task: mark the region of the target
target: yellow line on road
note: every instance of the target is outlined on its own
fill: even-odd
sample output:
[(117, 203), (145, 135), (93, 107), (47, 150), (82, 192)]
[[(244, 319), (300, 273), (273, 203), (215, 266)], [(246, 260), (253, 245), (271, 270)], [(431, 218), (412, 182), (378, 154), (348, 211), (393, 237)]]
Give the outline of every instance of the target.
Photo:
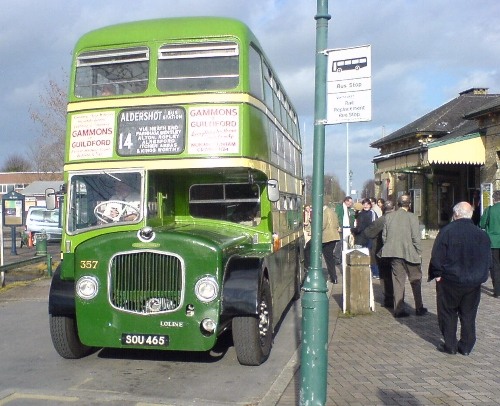
[(0, 400), (0, 406), (6, 405), (11, 402), (21, 399), (40, 400), (52, 401), (65, 402), (76, 402), (80, 399), (78, 397), (68, 396), (52, 396), (50, 395), (36, 394), (18, 393), (16, 392)]

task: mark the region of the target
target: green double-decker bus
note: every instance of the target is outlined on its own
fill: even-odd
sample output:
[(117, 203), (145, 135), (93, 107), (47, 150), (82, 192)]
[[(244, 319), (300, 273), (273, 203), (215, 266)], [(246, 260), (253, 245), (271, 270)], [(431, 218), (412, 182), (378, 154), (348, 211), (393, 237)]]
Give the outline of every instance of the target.
[(50, 332), (55, 349), (63, 358), (78, 358), (105, 347), (183, 351), (210, 351), (221, 334), (231, 330), (238, 361), (245, 365), (260, 365), (270, 354), (275, 326), (292, 299), (299, 297), (303, 273), (303, 241), (302, 223), (303, 185), (300, 132), (297, 114), (254, 35), (242, 22), (224, 18), (175, 18), (126, 23), (107, 27), (85, 34), (75, 45), (70, 80), (63, 190), (46, 194), (48, 207), (60, 200), (63, 212), (62, 260), (53, 277), (49, 298)]

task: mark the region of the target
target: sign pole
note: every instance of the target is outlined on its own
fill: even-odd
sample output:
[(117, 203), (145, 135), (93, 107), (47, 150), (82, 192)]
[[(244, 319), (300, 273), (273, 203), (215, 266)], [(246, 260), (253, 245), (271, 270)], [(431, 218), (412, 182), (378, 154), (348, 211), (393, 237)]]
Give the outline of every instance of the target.
[[(1, 212), (0, 219), (0, 266), (4, 266), (4, 246), (3, 225), (3, 212)], [(2, 270), (0, 273), (0, 287), (4, 287), (5, 285), (5, 272)]]
[(11, 255), (18, 255), (16, 247), (16, 228), (15, 226), (11, 226)]
[(350, 185), (350, 175), (349, 148), (349, 125), (350, 124), (346, 123), (346, 196), (348, 196), (351, 194)]
[(4, 264), (4, 240), (3, 225), (4, 227), (3, 220), (3, 212), (2, 210), (0, 217), (0, 261), (0, 266), (3, 266)]
[[(23, 226), (25, 218), (24, 214), (25, 210), (25, 196), (14, 191), (12, 188), (11, 191), (6, 194), (2, 197), (2, 226), (11, 226), (11, 255), (17, 255), (16, 244), (16, 227)], [(3, 242), (2, 244), (2, 252), (3, 250)]]
[(326, 80), (327, 58), (326, 48), (328, 29), (328, 21), (331, 17), (328, 13), (328, 0), (317, 0), (316, 31), (315, 101), (315, 113), (313, 149), (313, 175), (312, 204), (314, 212), (312, 220), (310, 267), (302, 289), (302, 333), (300, 405), (326, 405), (327, 371), (328, 302), (326, 281), (323, 274), (321, 257), (322, 235), (324, 180), (325, 129), (326, 119)]

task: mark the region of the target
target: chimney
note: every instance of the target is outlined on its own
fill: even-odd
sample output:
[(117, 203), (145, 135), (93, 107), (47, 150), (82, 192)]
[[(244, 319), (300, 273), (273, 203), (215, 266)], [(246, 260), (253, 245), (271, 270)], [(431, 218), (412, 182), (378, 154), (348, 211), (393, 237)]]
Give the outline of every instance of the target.
[(465, 95), (487, 95), (488, 93), (488, 88), (471, 88), (469, 89), (459, 93), (460, 96)]

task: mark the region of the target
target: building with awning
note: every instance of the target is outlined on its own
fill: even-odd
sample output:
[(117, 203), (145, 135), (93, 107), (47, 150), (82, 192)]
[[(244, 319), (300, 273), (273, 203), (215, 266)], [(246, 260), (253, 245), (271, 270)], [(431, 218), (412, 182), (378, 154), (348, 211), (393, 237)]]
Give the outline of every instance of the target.
[(442, 226), (450, 222), (453, 205), (460, 201), (468, 201), (476, 207), (475, 221), (481, 212), (481, 185), (496, 178), (489, 171), (487, 177), (484, 169), (492, 148), (496, 151), (492, 154), (498, 159), (497, 149), (492, 145), (485, 128), (485, 120), (493, 114), (500, 116), (500, 94), (488, 94), (487, 88), (473, 88), (460, 93), (457, 97), (400, 129), (374, 142), (369, 146), (379, 149), (379, 154), (372, 159), (375, 165), (375, 183), (378, 196), (395, 201), (400, 194), (409, 193), (412, 197), (414, 211), (420, 218), (423, 234), (432, 236)]

